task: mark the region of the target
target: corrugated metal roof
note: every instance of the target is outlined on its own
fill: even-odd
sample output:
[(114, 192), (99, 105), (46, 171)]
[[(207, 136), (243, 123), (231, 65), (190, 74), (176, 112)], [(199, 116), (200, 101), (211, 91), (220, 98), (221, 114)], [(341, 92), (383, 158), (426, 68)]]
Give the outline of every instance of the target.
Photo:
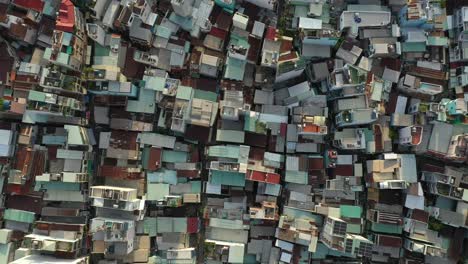
[(192, 91), (194, 90), (190, 87), (186, 86), (179, 85), (181, 86), (178, 86), (177, 91), (176, 98), (179, 99), (187, 100), (191, 100), (192, 96)]
[(238, 159), (239, 157), (240, 151), (239, 146), (236, 146), (228, 145), (226, 146), (210, 146), (208, 149), (208, 156), (215, 157), (220, 157)]
[(239, 143), (243, 143), (245, 138), (245, 135), (244, 131), (230, 130), (228, 130), (218, 129), (216, 135), (216, 141), (225, 142)]
[(155, 93), (153, 90), (143, 89), (139, 88), (139, 98), (137, 101), (133, 100), (128, 100), (126, 108), (126, 111), (130, 112), (145, 113), (154, 114), (156, 105), (155, 100)]
[(158, 91), (164, 91), (165, 88), (166, 78), (155, 76), (146, 76), (146, 74), (143, 78), (144, 82), (145, 80), (145, 84), (144, 88), (146, 89)]
[(218, 95), (216, 93), (202, 90), (196, 89), (194, 91), (194, 98), (203, 99), (201, 100), (206, 100), (214, 102), (217, 102)]
[(162, 155), (162, 161), (165, 162), (169, 162), (173, 163), (178, 162), (187, 162), (188, 154), (187, 152), (176, 151), (170, 150), (163, 150)]
[(147, 200), (155, 201), (162, 200), (167, 196), (169, 195), (169, 192), (170, 184), (156, 183), (158, 184), (151, 183), (147, 183)]
[(231, 186), (244, 187), (245, 185), (245, 174), (236, 172), (222, 171), (213, 170), (210, 178), (210, 183), (213, 184), (218, 184)]
[(35, 213), (31, 212), (13, 209), (9, 209), (11, 208), (5, 210), (4, 217), (5, 220), (9, 220), (28, 223), (33, 223), (35, 219)]
[(154, 146), (168, 148), (173, 149), (175, 145), (176, 138), (174, 137), (160, 134), (147, 132), (145, 133), (140, 133), (138, 136), (138, 141), (141, 144), (149, 145)]
[(160, 171), (147, 173), (147, 181), (151, 183), (166, 183), (174, 185), (177, 184), (177, 175), (176, 171), (172, 170), (161, 169)]
[(288, 182), (302, 184), (308, 184), (308, 176), (307, 172), (301, 171), (291, 171), (287, 170), (285, 174), (285, 181)]
[(358, 206), (342, 205), (340, 205), (340, 212), (342, 217), (355, 218), (361, 218), (362, 211), (362, 207)]
[(373, 223), (372, 222), (371, 229), (373, 231), (382, 233), (397, 234), (401, 234), (403, 229), (403, 227), (401, 226), (389, 224)]

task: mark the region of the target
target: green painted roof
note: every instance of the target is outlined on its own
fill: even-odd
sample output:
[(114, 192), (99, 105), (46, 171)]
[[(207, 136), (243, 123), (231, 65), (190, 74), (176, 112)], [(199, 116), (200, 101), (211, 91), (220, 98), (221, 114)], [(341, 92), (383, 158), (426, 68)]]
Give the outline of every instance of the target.
[(177, 99), (190, 100), (192, 99), (192, 91), (193, 91), (192, 87), (186, 86), (184, 86), (180, 85), (179, 87), (178, 85), (176, 97)]
[(156, 227), (157, 225), (157, 233), (172, 233), (170, 232), (186, 233), (187, 231), (187, 218), (183, 217), (177, 217), (179, 218), (173, 217), (159, 217), (155, 220), (157, 221)]
[(201, 181), (192, 181), (190, 182), (191, 184), (192, 189), (191, 187), (192, 194), (193, 193), (201, 193), (202, 188), (202, 184)]
[(402, 234), (403, 227), (401, 226), (388, 224), (376, 223), (372, 223), (371, 228), (372, 231), (383, 233), (396, 234)]
[(110, 52), (110, 48), (99, 45), (99, 43), (95, 42), (94, 42), (94, 56), (102, 57), (107, 56), (109, 56)]
[(50, 181), (46, 182), (36, 181), (36, 184), (34, 190), (36, 191), (40, 191), (41, 189), (52, 190), (56, 190), (75, 191), (80, 191), (81, 189), (80, 183), (66, 182), (54, 181)]
[(230, 145), (226, 146), (220, 146), (222, 145), (218, 146), (210, 146), (208, 149), (208, 156), (213, 157), (218, 157), (229, 158), (238, 159), (239, 157), (240, 151), (239, 146), (234, 146)]
[(169, 193), (170, 184), (160, 183), (147, 183), (147, 200), (154, 201), (163, 200), (167, 195), (168, 197)]
[(285, 176), (285, 181), (288, 182), (296, 183), (301, 184), (307, 184), (308, 182), (308, 173), (303, 171), (286, 171)]
[(245, 135), (244, 131), (232, 130), (228, 130), (218, 129), (216, 133), (216, 141), (225, 142), (239, 143), (243, 143), (244, 141)]
[(9, 263), (10, 261), (10, 255), (12, 252), (12, 243), (9, 243), (5, 244), (0, 244), (0, 263)]
[(157, 221), (155, 217), (145, 217), (144, 220), (144, 233), (149, 235), (151, 237), (155, 237), (157, 234)]
[(41, 92), (39, 91), (31, 90), (29, 91), (28, 100), (43, 102), (45, 102), (46, 97), (46, 93)]
[[(245, 131), (256, 132), (257, 125), (256, 127), (256, 125), (259, 119), (259, 114), (255, 112), (249, 112), (249, 114), (246, 114), (244, 117), (244, 129)], [(254, 113), (256, 114), (253, 114)]]
[(429, 36), (427, 39), (427, 45), (432, 46), (448, 46), (448, 39), (449, 38), (445, 37)]
[(146, 89), (158, 91), (164, 91), (166, 80), (166, 78), (155, 76), (144, 76), (143, 79), (145, 82), (144, 88)]
[(217, 102), (218, 95), (216, 93), (202, 90), (196, 89), (194, 91), (194, 98), (203, 99), (201, 100), (206, 100), (214, 102)]
[(242, 81), (244, 77), (246, 62), (241, 60), (229, 57), (228, 57), (226, 62), (226, 66), (224, 76), (227, 79)]
[(236, 172), (224, 171), (212, 170), (211, 172), (210, 183), (213, 184), (218, 184), (231, 186), (244, 187), (245, 185), (245, 174)]
[(166, 183), (174, 185), (177, 184), (177, 172), (173, 170), (169, 170), (164, 169), (154, 172), (148, 172), (147, 175), (147, 181), (151, 183)]
[(187, 162), (188, 157), (188, 153), (187, 152), (168, 150), (163, 150), (162, 153), (162, 162), (170, 162), (174, 163), (181, 162)]
[(159, 25), (158, 27), (157, 25), (156, 35), (161, 37), (169, 39), (172, 33), (170, 29), (161, 25)]
[(139, 99), (137, 100), (128, 100), (126, 108), (126, 111), (131, 112), (143, 113), (154, 114), (156, 105), (155, 102), (155, 92), (152, 90), (145, 89), (139, 88)]
[(357, 234), (361, 234), (362, 230), (361, 229), (361, 225), (359, 224), (352, 224), (348, 223), (347, 226), (346, 232), (349, 233)]
[(362, 212), (362, 207), (358, 206), (344, 205), (340, 205), (340, 210), (341, 216), (349, 218), (361, 218)]
[(402, 52), (425, 52), (426, 50), (426, 43), (422, 42), (405, 42), (401, 43), (401, 48)]
[(5, 220), (9, 220), (27, 223), (33, 223), (35, 219), (35, 213), (27, 211), (20, 210), (14, 209), (6, 209), (4, 214), (4, 218)]

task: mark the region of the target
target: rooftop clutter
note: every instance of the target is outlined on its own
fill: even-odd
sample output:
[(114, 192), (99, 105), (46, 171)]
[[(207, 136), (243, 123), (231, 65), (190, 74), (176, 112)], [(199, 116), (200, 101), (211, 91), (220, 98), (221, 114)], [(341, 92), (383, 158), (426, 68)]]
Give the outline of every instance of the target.
[(466, 258), (467, 188), (467, 100), (468, 71), (467, 54), (468, 6), (450, 1), (395, 0), (387, 1), (307, 0), (224, 0), (94, 0), (88, 1), (48, 0), (26, 1), (0, 1), (0, 186), (1, 190), (0, 263), (27, 264), (36, 263), (99, 264), (122, 263), (236, 263), (301, 264), (329, 262), (352, 263), (462, 263)]

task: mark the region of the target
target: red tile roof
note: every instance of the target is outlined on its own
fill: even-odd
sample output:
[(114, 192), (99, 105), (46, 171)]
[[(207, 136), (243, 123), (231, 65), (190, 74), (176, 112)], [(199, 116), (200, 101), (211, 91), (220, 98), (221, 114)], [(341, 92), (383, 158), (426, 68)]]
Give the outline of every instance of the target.
[(428, 223), (429, 219), (429, 213), (425, 211), (418, 209), (413, 209), (411, 217), (413, 219), (421, 222)]
[(337, 165), (334, 171), (335, 171), (335, 175), (342, 176), (354, 176), (354, 170), (353, 165)]
[(103, 166), (99, 166), (99, 174), (97, 174), (101, 177), (108, 177), (120, 179), (138, 179), (143, 177), (143, 174), (139, 172), (129, 172), (127, 167), (120, 167), (109, 165), (101, 165)]
[(190, 217), (188, 218), (187, 219), (187, 233), (191, 234), (192, 233), (198, 233), (199, 229), (199, 219), (196, 217)]
[(286, 137), (287, 129), (287, 123), (281, 123), (280, 126), (280, 134), (282, 137)]
[(292, 39), (283, 39), (281, 40), (280, 53), (284, 53), (288, 51), (291, 51), (293, 48), (293, 43)]
[(151, 147), (149, 153), (148, 168), (146, 169), (151, 170), (156, 170), (160, 168), (161, 166), (161, 162), (162, 150), (159, 148)]
[(28, 9), (30, 9), (34, 10), (38, 12), (42, 12), (44, 6), (44, 2), (41, 0), (14, 0), (13, 3), (18, 6)]
[(264, 159), (265, 149), (261, 147), (251, 147), (249, 153), (249, 159), (255, 160), (259, 160), (260, 161)]
[(276, 29), (272, 27), (268, 27), (265, 35), (265, 39), (274, 40), (275, 40), (277, 34), (277, 30)]
[(198, 170), (177, 170), (177, 177), (194, 178), (199, 178), (200, 176), (200, 174)]
[(6, 200), (5, 207), (10, 208), (32, 212), (39, 214), (41, 213), (42, 209), (42, 198), (41, 196), (33, 195), (8, 195)]
[(7, 51), (7, 46), (3, 42), (0, 46), (0, 82), (5, 83), (6, 83), (9, 73), (11, 70), (13, 66), (14, 62), (14, 58), (9, 55)]
[(59, 12), (56, 23), (56, 29), (59, 30), (71, 33), (74, 31), (75, 19), (74, 6), (71, 0), (62, 0)]
[(278, 61), (282, 62), (283, 61), (288, 61), (294, 59), (296, 59), (298, 57), (296, 52), (289, 52), (289, 53), (282, 55), (278, 58)]
[(391, 247), (395, 247), (398, 248), (402, 246), (402, 240), (400, 237), (381, 235), (379, 235), (378, 238), (378, 245), (383, 246)]
[(225, 30), (214, 27), (212, 27), (211, 31), (208, 33), (211, 35), (221, 39), (225, 39), (227, 35), (227, 32)]
[(324, 168), (324, 162), (322, 157), (317, 157), (313, 158), (309, 158), (308, 165), (309, 170), (320, 170)]
[(247, 172), (246, 179), (254, 181), (263, 182), (274, 184), (279, 184), (280, 182), (280, 175), (276, 173), (269, 173), (258, 171), (252, 170), (248, 170)]

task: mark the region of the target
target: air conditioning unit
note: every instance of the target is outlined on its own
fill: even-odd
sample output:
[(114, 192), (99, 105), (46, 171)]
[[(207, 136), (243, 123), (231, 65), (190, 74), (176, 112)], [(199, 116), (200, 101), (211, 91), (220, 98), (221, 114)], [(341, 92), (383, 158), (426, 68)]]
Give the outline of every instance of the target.
[(203, 26), (200, 27), (202, 32), (205, 33), (206, 33), (210, 32), (212, 28), (212, 24), (209, 19), (206, 19), (203, 25)]
[(251, 105), (249, 104), (244, 104), (243, 106), (243, 110), (246, 111), (250, 111), (251, 107)]
[(32, 241), (31, 248), (34, 250), (38, 250), (42, 248), (42, 242), (37, 240), (33, 240), (35, 241)]

